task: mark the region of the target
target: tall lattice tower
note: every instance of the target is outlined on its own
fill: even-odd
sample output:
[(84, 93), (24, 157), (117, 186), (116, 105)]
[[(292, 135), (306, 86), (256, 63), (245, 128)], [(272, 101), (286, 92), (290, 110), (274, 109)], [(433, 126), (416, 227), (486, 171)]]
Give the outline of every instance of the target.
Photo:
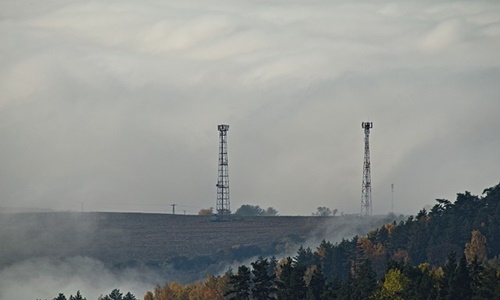
[(372, 216), (372, 204), (371, 181), (370, 156), (369, 143), (369, 137), (370, 131), (373, 127), (373, 122), (362, 122), (362, 128), (364, 129), (365, 139), (364, 159), (363, 170), (362, 190), (361, 205), (361, 216)]
[(229, 182), (228, 167), (227, 135), (229, 129), (229, 125), (218, 125), (219, 137), (219, 149), (218, 172), (218, 180), (216, 185), (217, 189), (217, 198), (216, 207), (217, 215), (216, 217), (217, 221), (225, 221), (229, 220), (230, 212)]

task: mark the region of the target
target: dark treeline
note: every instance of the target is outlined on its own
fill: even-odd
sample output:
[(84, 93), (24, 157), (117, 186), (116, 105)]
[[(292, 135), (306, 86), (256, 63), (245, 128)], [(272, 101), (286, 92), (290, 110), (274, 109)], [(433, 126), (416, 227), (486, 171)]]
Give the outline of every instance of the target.
[(280, 260), (259, 258), (248, 266), (242, 265), (236, 270), (229, 270), (224, 276), (210, 276), (204, 281), (183, 285), (173, 282), (146, 293), (144, 300), (191, 299), (425, 299), (500, 299), (500, 184), (484, 191), (482, 196), (472, 195), (468, 192), (458, 194), (455, 203), (439, 199), (429, 212), (424, 210), (404, 221), (383, 226), (363, 237), (357, 237), (334, 244), (324, 240), (314, 249), (301, 247), (293, 257), (287, 257)]

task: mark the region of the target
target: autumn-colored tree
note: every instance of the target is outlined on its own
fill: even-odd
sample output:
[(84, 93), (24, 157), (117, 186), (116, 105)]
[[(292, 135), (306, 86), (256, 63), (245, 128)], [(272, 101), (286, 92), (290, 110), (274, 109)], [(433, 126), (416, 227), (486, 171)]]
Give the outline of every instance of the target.
[(368, 238), (364, 237), (360, 237), (358, 240), (358, 244), (363, 248), (364, 258), (370, 260), (372, 264), (372, 268), (380, 278), (384, 274), (386, 263), (386, 250), (384, 246), (380, 243), (372, 243)]
[(203, 208), (199, 210), (198, 215), (205, 216), (209, 216), (213, 215), (213, 207), (209, 207), (211, 208)]
[(468, 263), (472, 263), (473, 260), (477, 260), (478, 263), (481, 263), (485, 261), (487, 257), (486, 238), (482, 235), (480, 231), (474, 229), (471, 234), (471, 239), (470, 243), (466, 243), (464, 253)]
[(208, 275), (203, 282), (198, 282), (193, 285), (191, 290), (189, 294), (189, 300), (223, 300), (227, 291), (228, 279), (228, 275), (218, 276)]
[(381, 290), (377, 294), (376, 298), (378, 299), (397, 300), (401, 300), (406, 299), (402, 295), (403, 291), (407, 288), (409, 281), (408, 277), (403, 274), (401, 270), (397, 269), (389, 269), (385, 275)]
[(189, 300), (189, 294), (192, 288), (192, 285), (182, 285), (175, 281), (166, 284), (162, 287), (158, 286), (155, 288), (154, 293), (148, 291), (144, 297), (144, 300), (178, 300), (176, 299), (183, 300), (181, 299)]
[(407, 250), (403, 249), (398, 249), (392, 256), (392, 260), (399, 262), (406, 263), (409, 261), (409, 255)]
[(144, 297), (144, 300), (155, 300), (154, 295), (151, 291), (147, 291)]

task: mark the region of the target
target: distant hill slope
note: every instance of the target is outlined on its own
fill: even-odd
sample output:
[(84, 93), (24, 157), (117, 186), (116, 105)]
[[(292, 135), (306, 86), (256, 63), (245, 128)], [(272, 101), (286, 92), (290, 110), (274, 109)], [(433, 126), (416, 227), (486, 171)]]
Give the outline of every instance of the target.
[(341, 217), (291, 217), (287, 216), (265, 217), (238, 217), (229, 222), (210, 222), (206, 216), (129, 213), (87, 213), (50, 212), (46, 213), (0, 213), (0, 267), (29, 258), (40, 257), (87, 256), (98, 259), (109, 265), (160, 264), (181, 256), (188, 258), (224, 255), (226, 259), (238, 260), (255, 255), (269, 255), (296, 251), (297, 245), (315, 242), (324, 238), (335, 240), (365, 233), (388, 221), (382, 217), (375, 217), (368, 219), (347, 216)]

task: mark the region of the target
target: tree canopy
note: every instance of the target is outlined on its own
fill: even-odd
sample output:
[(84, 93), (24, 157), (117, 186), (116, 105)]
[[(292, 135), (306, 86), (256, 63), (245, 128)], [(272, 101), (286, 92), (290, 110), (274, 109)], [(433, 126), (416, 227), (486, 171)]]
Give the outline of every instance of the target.
[(276, 216), (278, 213), (278, 211), (271, 207), (269, 207), (266, 209), (261, 208), (259, 205), (252, 205), (244, 204), (239, 208), (238, 208), (234, 214), (240, 216)]

